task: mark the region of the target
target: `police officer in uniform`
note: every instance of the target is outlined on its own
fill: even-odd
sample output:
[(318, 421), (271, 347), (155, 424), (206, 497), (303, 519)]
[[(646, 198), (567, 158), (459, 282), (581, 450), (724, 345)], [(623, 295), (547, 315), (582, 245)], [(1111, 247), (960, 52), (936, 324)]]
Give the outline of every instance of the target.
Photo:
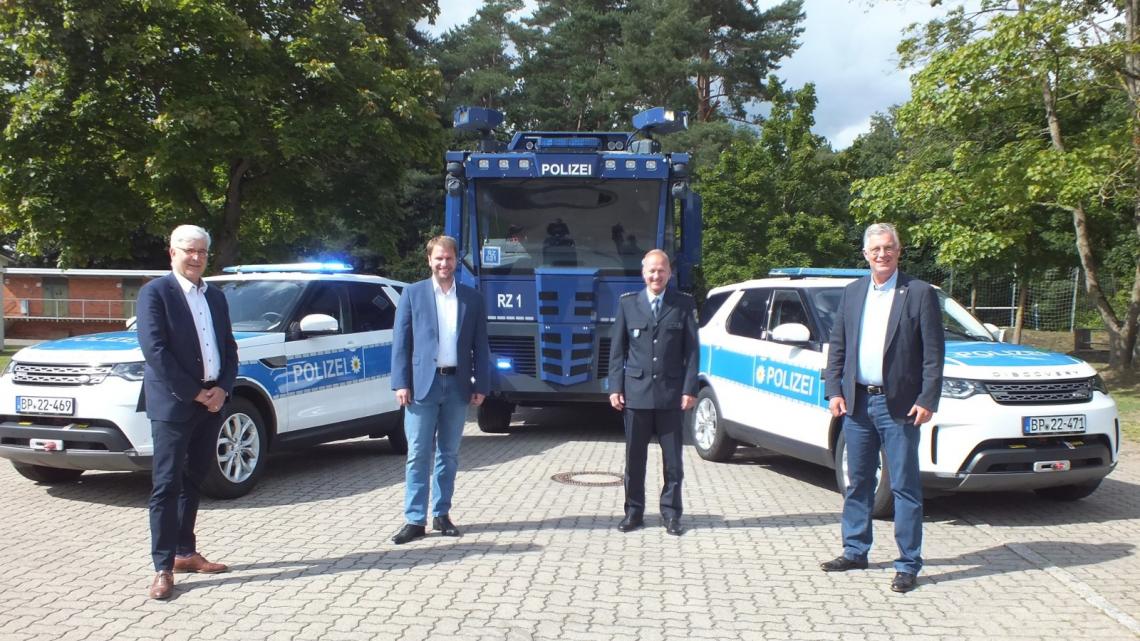
[(671, 275), (670, 260), (664, 251), (654, 248), (642, 259), (642, 274), (647, 288), (621, 297), (612, 334), (609, 384), (611, 406), (623, 413), (626, 440), (625, 517), (618, 526), (619, 531), (628, 532), (642, 527), (645, 508), (645, 480), (648, 444), (655, 434), (662, 450), (665, 483), (660, 496), (660, 510), (668, 535), (682, 535), (682, 456), (684, 412), (696, 403), (699, 352), (695, 304), (691, 296), (667, 288)]

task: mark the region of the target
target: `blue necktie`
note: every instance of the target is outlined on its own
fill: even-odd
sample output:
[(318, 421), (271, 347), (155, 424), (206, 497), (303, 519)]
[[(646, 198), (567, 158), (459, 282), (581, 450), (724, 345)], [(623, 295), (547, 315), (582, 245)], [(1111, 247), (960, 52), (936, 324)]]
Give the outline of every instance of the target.
[(659, 296), (653, 300), (651, 305), (655, 321), (659, 320), (660, 310), (660, 296)]

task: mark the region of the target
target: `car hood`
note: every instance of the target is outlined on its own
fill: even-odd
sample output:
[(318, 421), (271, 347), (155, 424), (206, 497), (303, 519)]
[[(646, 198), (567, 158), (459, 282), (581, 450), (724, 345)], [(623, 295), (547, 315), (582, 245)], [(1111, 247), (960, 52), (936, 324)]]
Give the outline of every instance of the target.
[(1069, 355), (1041, 350), (1030, 346), (978, 341), (947, 341), (944, 373), (946, 377), (988, 380), (1020, 380), (1076, 378), (1096, 375), (1095, 369), (1085, 362)]
[[(13, 361), (23, 363), (54, 364), (76, 363), (107, 364), (144, 361), (136, 331), (119, 331), (78, 336), (39, 343), (22, 349), (13, 356)], [(235, 332), (234, 336), (239, 348), (250, 346), (278, 343), (283, 342), (284, 336), (280, 333), (256, 332)]]

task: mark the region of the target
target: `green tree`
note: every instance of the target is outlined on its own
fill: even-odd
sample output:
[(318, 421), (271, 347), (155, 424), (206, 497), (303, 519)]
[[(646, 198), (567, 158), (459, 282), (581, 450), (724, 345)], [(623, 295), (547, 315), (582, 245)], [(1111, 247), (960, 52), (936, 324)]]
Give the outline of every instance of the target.
[[(1109, 332), (1111, 364), (1132, 367), (1140, 305), (1136, 236), (1140, 229), (1140, 192), (1137, 188), (1140, 94), (1129, 79), (1139, 70), (1136, 2), (1123, 3), (1123, 21), (1113, 11), (1115, 3), (1074, 0), (984, 0), (974, 15), (957, 8), (946, 20), (934, 22), (900, 46), (903, 64), (927, 62), (912, 80), (912, 99), (899, 111), (899, 128), (904, 140), (904, 159), (892, 174), (857, 184), (856, 214), (862, 219), (887, 217), (910, 224), (913, 237), (939, 246), (939, 263), (964, 269), (1016, 271), (1019, 277), (1069, 258), (1075, 249), (1093, 300)], [(1117, 314), (1100, 283), (1110, 237), (1128, 225), (1133, 222), (1127, 243), (1133, 291), (1123, 317)], [(1068, 247), (1057, 246), (1067, 237)]]
[(431, 48), (432, 55), (440, 69), (445, 90), (443, 96), (444, 114), (450, 114), (456, 107), (466, 105), (480, 106), (510, 111), (508, 100), (518, 81), (516, 76), (517, 56), (510, 52), (510, 45), (519, 36), (520, 26), (510, 19), (510, 14), (524, 8), (524, 0), (488, 0), (467, 23), (445, 32)]
[(57, 252), (59, 265), (83, 265), (95, 260), (126, 260), (132, 232), (161, 237), (176, 222), (197, 222), (215, 233), (216, 266), (236, 262), (240, 247), (267, 246), (270, 252), (318, 247), (321, 234), (352, 229), (341, 237), (349, 246), (364, 241), (380, 253), (394, 252), (402, 172), (411, 162), (435, 155), (440, 137), (435, 108), (439, 74), (421, 64), (407, 37), (415, 21), (436, 14), (436, 0), (265, 0), (80, 0), (64, 3), (35, 0), (14, 0), (0, 4), (0, 124), (0, 224), (5, 232), (19, 232), (19, 249), (30, 254)]
[(848, 179), (839, 166), (839, 159), (823, 138), (811, 132), (817, 101), (813, 84), (796, 91), (785, 90), (773, 77), (765, 88), (773, 98), (772, 109), (759, 137), (752, 141), (738, 141), (722, 154), (718, 163), (702, 181), (701, 187), (706, 215), (704, 242), (706, 248), (703, 273), (709, 286), (763, 276), (771, 268), (781, 266), (833, 265), (847, 261), (853, 253), (846, 235), (851, 223), (847, 211)]

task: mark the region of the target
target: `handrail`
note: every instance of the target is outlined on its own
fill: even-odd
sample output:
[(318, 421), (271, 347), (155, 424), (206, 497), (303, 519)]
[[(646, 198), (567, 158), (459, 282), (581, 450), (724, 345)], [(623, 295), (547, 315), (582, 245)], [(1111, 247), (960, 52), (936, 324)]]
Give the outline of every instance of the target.
[(108, 299), (55, 299), (41, 298), (5, 297), (3, 315), (4, 320), (47, 320), (64, 321), (68, 320), (87, 321), (125, 321), (135, 315), (136, 300)]

